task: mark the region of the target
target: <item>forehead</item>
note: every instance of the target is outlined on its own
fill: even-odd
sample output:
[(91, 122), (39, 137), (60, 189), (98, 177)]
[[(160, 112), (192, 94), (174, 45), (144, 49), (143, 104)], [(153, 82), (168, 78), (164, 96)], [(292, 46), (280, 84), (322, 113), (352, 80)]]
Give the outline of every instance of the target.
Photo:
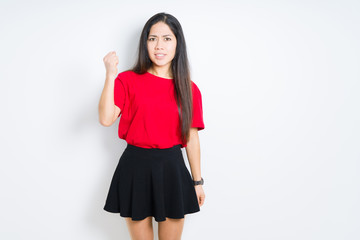
[(149, 34), (150, 35), (162, 36), (167, 35), (174, 36), (174, 35), (169, 26), (163, 22), (159, 22), (155, 24), (151, 27)]

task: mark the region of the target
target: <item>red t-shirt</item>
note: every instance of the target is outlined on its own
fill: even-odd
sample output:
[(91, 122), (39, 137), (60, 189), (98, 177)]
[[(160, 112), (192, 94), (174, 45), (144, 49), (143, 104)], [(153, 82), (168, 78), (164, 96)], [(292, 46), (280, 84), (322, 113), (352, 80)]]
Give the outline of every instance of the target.
[[(174, 90), (174, 80), (160, 77), (147, 72), (143, 74), (138, 74), (132, 71), (125, 71), (118, 74), (114, 83), (114, 102), (121, 110), (119, 117), (121, 114), (118, 131), (119, 138), (123, 139), (130, 144), (146, 148), (168, 148), (178, 144), (185, 148), (187, 144), (181, 142), (180, 122)], [(195, 83), (191, 81), (192, 85), (193, 103), (193, 118), (191, 127), (196, 127), (200, 130), (204, 129), (201, 92)]]

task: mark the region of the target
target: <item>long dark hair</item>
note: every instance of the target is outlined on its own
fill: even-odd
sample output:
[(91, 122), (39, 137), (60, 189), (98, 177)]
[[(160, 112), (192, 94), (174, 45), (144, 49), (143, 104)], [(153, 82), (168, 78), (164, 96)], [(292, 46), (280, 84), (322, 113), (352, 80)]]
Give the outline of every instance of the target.
[(187, 55), (186, 44), (182, 28), (178, 20), (170, 14), (162, 12), (156, 14), (149, 19), (144, 26), (141, 34), (138, 49), (138, 57), (134, 66), (129, 70), (139, 74), (144, 74), (152, 66), (152, 62), (148, 54), (147, 41), (150, 30), (153, 25), (161, 21), (168, 25), (175, 36), (177, 41), (176, 52), (171, 64), (171, 69), (174, 82), (174, 91), (178, 108), (181, 131), (181, 138), (183, 142), (188, 142), (190, 129), (192, 121), (192, 92), (191, 79), (188, 59)]

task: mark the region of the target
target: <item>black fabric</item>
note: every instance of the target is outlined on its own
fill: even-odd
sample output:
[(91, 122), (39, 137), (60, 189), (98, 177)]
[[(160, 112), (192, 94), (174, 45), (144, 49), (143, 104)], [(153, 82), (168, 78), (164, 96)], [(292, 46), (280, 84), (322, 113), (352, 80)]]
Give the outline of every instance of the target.
[(182, 153), (180, 144), (165, 149), (155, 148), (144, 148), (128, 144), (120, 158), (112, 178), (105, 205), (103, 209), (112, 213), (119, 213), (123, 217), (130, 217), (134, 220), (141, 220), (149, 216), (153, 216), (157, 222), (166, 220), (165, 217), (172, 218), (184, 218), (184, 214), (193, 213), (200, 211), (195, 190), (190, 173), (186, 167)]

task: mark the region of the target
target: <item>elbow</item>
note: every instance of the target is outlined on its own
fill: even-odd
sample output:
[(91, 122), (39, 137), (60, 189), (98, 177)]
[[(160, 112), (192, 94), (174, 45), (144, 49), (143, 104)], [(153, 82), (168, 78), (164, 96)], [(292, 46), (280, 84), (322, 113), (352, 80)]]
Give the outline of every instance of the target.
[(98, 117), (99, 123), (103, 126), (108, 127), (112, 125), (114, 121), (113, 118), (114, 114), (109, 114), (107, 111), (106, 113), (103, 107), (102, 109), (99, 105), (99, 110), (98, 114), (99, 113)]
[(112, 124), (106, 121), (99, 121), (102, 126), (106, 127), (110, 127)]
[(110, 127), (113, 123), (114, 122), (109, 119), (103, 118), (99, 118), (99, 121), (102, 126), (106, 127)]
[[(114, 107), (113, 111), (109, 110), (107, 112), (102, 108), (99, 105), (99, 121), (102, 126), (108, 127), (112, 125), (117, 119), (121, 114), (121, 112), (120, 108), (116, 107)], [(115, 104), (114, 106), (116, 106)]]

